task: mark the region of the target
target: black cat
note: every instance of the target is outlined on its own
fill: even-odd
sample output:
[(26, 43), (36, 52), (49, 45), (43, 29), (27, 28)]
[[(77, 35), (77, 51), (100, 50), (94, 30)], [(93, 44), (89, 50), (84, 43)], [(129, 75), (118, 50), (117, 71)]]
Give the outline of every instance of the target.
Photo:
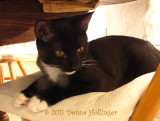
[(97, 39), (88, 43), (87, 38), (86, 32), (92, 13), (85, 14), (68, 18), (64, 18), (53, 20), (46, 20), (40, 21), (35, 24), (35, 33), (37, 40), (38, 56), (37, 63), (41, 70), (45, 75), (37, 80), (26, 89), (21, 92), (17, 97), (15, 101), (15, 106), (20, 106), (28, 104), (29, 109), (35, 112), (41, 111), (54, 104), (66, 98), (73, 96), (90, 92), (104, 91), (105, 92), (113, 90), (127, 83), (137, 77), (143, 74), (150, 72), (155, 71), (160, 61), (160, 51), (148, 42), (143, 40), (131, 37), (121, 36), (109, 36)]

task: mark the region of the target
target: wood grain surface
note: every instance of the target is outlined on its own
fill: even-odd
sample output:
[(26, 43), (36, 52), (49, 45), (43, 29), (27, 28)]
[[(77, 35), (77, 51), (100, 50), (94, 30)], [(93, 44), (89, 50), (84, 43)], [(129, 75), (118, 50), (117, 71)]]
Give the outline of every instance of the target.
[(44, 13), (41, 4), (37, 1), (39, 0), (1, 0), (0, 3), (0, 46), (5, 45), (11, 44), (18, 43), (33, 41), (35, 40), (34, 32), (33, 31), (33, 27), (36, 21), (43, 19), (53, 19), (65, 17), (68, 17), (85, 13), (86, 12), (67, 13), (61, 13), (57, 14), (53, 13)]

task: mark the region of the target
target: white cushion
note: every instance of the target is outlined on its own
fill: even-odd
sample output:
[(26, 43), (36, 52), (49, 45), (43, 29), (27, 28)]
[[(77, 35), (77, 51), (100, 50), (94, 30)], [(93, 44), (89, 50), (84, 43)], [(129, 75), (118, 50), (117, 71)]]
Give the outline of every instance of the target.
[(0, 85), (0, 110), (11, 113), (30, 120), (37, 121), (107, 121), (128, 121), (141, 97), (144, 93), (148, 86), (154, 74), (154, 72), (147, 74), (141, 76), (135, 79), (131, 82), (113, 91), (109, 92), (98, 92), (90, 93), (72, 97), (64, 100), (54, 105), (45, 111), (37, 113), (34, 113), (30, 111), (25, 107), (21, 108), (15, 108), (13, 105), (13, 100), (16, 93), (25, 88), (31, 83), (43, 75), (39, 72), (36, 73), (31, 75), (29, 75), (23, 78), (19, 79)]

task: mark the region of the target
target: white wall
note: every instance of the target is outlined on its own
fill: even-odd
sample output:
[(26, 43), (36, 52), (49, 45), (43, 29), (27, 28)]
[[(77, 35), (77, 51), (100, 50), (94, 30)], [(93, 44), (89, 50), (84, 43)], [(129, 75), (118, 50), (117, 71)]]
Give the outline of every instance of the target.
[(121, 4), (110, 5), (99, 7), (97, 8), (92, 20), (90, 24), (90, 29), (89, 27), (88, 33), (89, 39), (91, 38), (95, 38), (103, 36), (105, 36), (105, 29), (107, 26), (107, 34), (110, 35), (125, 35), (132, 36), (140, 38), (144, 38), (145, 32), (145, 15), (149, 5), (148, 4), (149, 0), (139, 0), (135, 1)]
[(146, 34), (145, 39), (149, 40), (150, 41), (154, 44), (156, 45), (160, 45), (160, 0), (150, 0), (150, 5), (146, 15), (146, 25), (147, 23), (146, 30)]

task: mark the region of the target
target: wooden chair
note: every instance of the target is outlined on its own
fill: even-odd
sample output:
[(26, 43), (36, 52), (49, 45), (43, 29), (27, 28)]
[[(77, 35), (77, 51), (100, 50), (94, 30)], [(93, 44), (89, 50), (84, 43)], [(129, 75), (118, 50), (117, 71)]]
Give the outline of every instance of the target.
[[(4, 83), (4, 73), (2, 67), (1, 60), (2, 62), (2, 57), (0, 55), (0, 84)], [(5, 113), (7, 112), (4, 112), (0, 111), (0, 121), (9, 121), (9, 118), (7, 114)]]
[(132, 116), (130, 120), (131, 121), (152, 121), (155, 116), (160, 108), (160, 63), (153, 78), (145, 94), (144, 95), (141, 99)]
[[(3, 58), (3, 56), (0, 56), (0, 84), (5, 83), (5, 80), (11, 80), (9, 79), (13, 80), (21, 77), (23, 76), (15, 76), (13, 72), (12, 63), (15, 62), (17, 63), (23, 75), (24, 76), (28, 75), (27, 74), (24, 68), (21, 63), (21, 61), (24, 61), (26, 57), (23, 55), (15, 57), (17, 58), (12, 58), (13, 56), (11, 55), (6, 58)], [(9, 70), (10, 74), (10, 77), (4, 77), (3, 64), (4, 63), (8, 63)], [(0, 111), (0, 121), (9, 121), (9, 118), (6, 112), (4, 112)], [(22, 121), (28, 121), (27, 119), (23, 119), (22, 117)]]
[(2, 62), (2, 57), (0, 55), (0, 84), (4, 83), (4, 79), (3, 76), (4, 78), (4, 73), (2, 67), (1, 60)]
[(24, 61), (26, 57), (24, 56), (19, 56), (15, 58), (6, 58), (8, 59), (3, 58), (3, 57), (2, 55), (2, 59), (0, 63), (1, 63), (1, 68), (0, 66), (1, 69), (0, 70), (4, 73), (3, 70), (3, 63), (7, 63), (9, 68), (10, 76), (11, 77), (4, 77), (4, 74), (2, 76), (3, 80), (2, 84), (4, 81), (5, 80), (11, 80), (9, 79), (13, 80), (20, 77), (22, 76), (15, 76), (15, 74), (14, 74), (12, 66), (13, 62), (16, 62), (18, 65), (23, 75), (23, 76), (27, 75), (27, 74), (24, 68), (21, 63), (21, 61)]

